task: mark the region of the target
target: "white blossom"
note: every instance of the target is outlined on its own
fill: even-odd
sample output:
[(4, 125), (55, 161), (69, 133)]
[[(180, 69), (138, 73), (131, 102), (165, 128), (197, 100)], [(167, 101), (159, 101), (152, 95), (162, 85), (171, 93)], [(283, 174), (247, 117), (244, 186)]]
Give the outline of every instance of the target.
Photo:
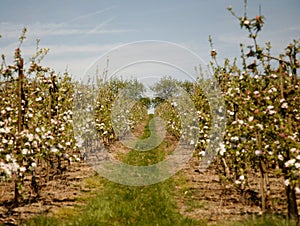
[(256, 126), (262, 130), (263, 130), (263, 125), (261, 124), (256, 124)]
[(270, 110), (269, 113), (269, 115), (272, 115), (276, 113), (276, 111), (274, 110)]
[(256, 156), (260, 156), (264, 153), (260, 150), (256, 150), (255, 153)]
[(292, 148), (291, 147), (290, 152), (294, 153), (298, 150), (296, 148)]
[(285, 186), (291, 185), (290, 184), (290, 183), (289, 179), (286, 179), (284, 182)]
[(27, 137), (31, 143), (32, 140), (33, 142), (34, 136), (33, 134), (27, 134)]
[(271, 74), (270, 77), (275, 78), (277, 78), (277, 75), (275, 74)]
[(33, 147), (37, 148), (38, 146), (38, 144), (36, 140), (35, 141), (34, 140), (32, 144), (33, 146)]
[(179, 105), (174, 101), (172, 104), (172, 106), (177, 107)]
[(8, 106), (7, 108), (6, 106), (6, 111), (12, 111), (13, 109), (12, 108)]
[(278, 90), (274, 87), (272, 87), (269, 91), (268, 89), (268, 93), (278, 92), (276, 91)]
[(222, 157), (226, 151), (225, 145), (222, 143), (221, 142), (219, 152)]
[(296, 161), (296, 159), (291, 159), (286, 162), (285, 163), (285, 167), (289, 167), (294, 165)]
[(201, 151), (200, 153), (199, 151), (199, 155), (200, 155), (204, 157), (206, 155), (205, 151)]
[(281, 108), (286, 109), (288, 108), (288, 105), (285, 101), (281, 106)]
[(42, 100), (42, 97), (39, 97), (35, 99), (37, 102)]
[(236, 184), (238, 185), (242, 183), (241, 182), (240, 180), (236, 180), (235, 183)]
[(53, 147), (49, 150), (53, 153), (57, 153), (59, 150), (57, 148)]
[(237, 136), (233, 136), (235, 137), (231, 137), (231, 141), (234, 142), (238, 141), (239, 139), (239, 137)]
[(251, 24), (251, 21), (250, 20), (246, 20), (242, 23), (247, 26)]
[(278, 156), (278, 159), (281, 161), (283, 161), (284, 158), (283, 157), (280, 153)]
[(244, 123), (244, 121), (242, 120), (238, 120), (238, 123), (241, 125), (245, 124)]
[(22, 149), (22, 153), (23, 155), (27, 155), (29, 151), (29, 150), (25, 148), (26, 149)]

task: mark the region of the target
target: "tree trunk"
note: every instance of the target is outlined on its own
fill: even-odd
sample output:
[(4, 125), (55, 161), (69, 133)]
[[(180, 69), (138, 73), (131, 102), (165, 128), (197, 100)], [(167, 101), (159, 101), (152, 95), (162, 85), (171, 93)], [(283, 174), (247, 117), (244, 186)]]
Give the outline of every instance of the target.
[(289, 219), (293, 219), (298, 220), (299, 216), (298, 213), (297, 202), (295, 188), (293, 186), (289, 185), (287, 186), (286, 187), (287, 202), (288, 206), (288, 215)]
[[(18, 62), (18, 125), (17, 130), (18, 128), (18, 134), (19, 134), (23, 131), (24, 123), (23, 106), (24, 106), (23, 102), (25, 98), (24, 96), (23, 83), (24, 78), (23, 67), (23, 59), (21, 58), (20, 51), (19, 49), (16, 49), (16, 53), (15, 54), (19, 61)], [(20, 181), (19, 179), (19, 175), (16, 173), (15, 179), (14, 192), (14, 205), (17, 206), (19, 205), (19, 198), (21, 197), (19, 189), (19, 185)], [(23, 140), (19, 140), (18, 147), (20, 152), (21, 152), (23, 144)]]
[(262, 164), (262, 160), (260, 160), (259, 168), (260, 170), (260, 180), (261, 178), (260, 184), (260, 188), (261, 200), (262, 204), (261, 202), (261, 208), (262, 212), (265, 212), (266, 210), (266, 191), (265, 186), (266, 188), (265, 179), (265, 174)]

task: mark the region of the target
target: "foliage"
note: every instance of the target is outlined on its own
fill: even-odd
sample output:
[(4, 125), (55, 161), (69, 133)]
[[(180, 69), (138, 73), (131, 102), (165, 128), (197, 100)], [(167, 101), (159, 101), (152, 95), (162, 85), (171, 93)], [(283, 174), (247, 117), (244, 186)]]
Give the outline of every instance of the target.
[(138, 124), (145, 120), (145, 115), (147, 115), (147, 104), (149, 107), (149, 100), (145, 99), (143, 96), (145, 89), (142, 83), (140, 83), (136, 80), (124, 81), (115, 79), (100, 84), (97, 93), (98, 96), (95, 109), (96, 124), (96, 128), (102, 141), (107, 145), (114, 141), (119, 137), (117, 131), (124, 135), (124, 136)]
[(226, 148), (219, 152), (218, 161), (223, 166), (223, 170), (219, 172), (228, 180), (236, 184), (237, 188), (242, 190), (249, 189), (247, 181), (249, 172), (254, 169), (260, 173), (261, 192), (260, 190), (262, 210), (269, 208), (270, 195), (269, 174), (280, 174), (283, 178), (286, 186), (287, 202), (289, 217), (298, 218), (295, 190), (300, 181), (300, 147), (299, 130), (300, 115), (299, 100), (300, 92), (297, 74), (298, 63), (297, 56), (300, 50), (300, 41), (295, 41), (288, 45), (285, 53), (277, 57), (271, 56), (271, 44), (267, 43), (265, 49), (258, 45), (257, 37), (263, 26), (264, 17), (259, 15), (252, 19), (247, 18), (246, 12), (243, 17), (237, 17), (230, 6), (228, 10), (239, 20), (241, 27), (249, 32), (249, 38), (253, 40), (253, 46), (248, 46), (250, 52), (245, 55), (243, 43), (241, 45), (242, 57), (242, 70), (237, 65), (235, 60), (232, 64), (227, 58), (223, 66), (219, 65), (216, 57), (217, 53), (210, 38), (212, 50), (212, 60), (211, 64), (214, 74), (220, 85), (226, 103), (227, 115), (227, 121), (226, 132), (223, 145)]
[[(24, 68), (24, 62), (21, 55), (21, 51), (18, 47), (15, 52), (15, 63), (8, 65), (6, 64), (4, 54), (1, 66), (0, 89), (0, 164), (0, 174), (8, 180), (12, 180), (15, 184), (15, 196), (14, 205), (18, 205), (21, 198), (25, 193), (24, 188), (24, 181), (25, 177), (30, 176), (31, 180), (30, 188), (37, 197), (43, 184), (55, 175), (63, 173), (65, 171), (68, 164), (75, 160), (79, 160), (79, 156), (76, 150), (75, 141), (72, 135), (72, 98), (73, 88), (70, 76), (66, 73), (57, 75), (51, 68), (43, 67), (39, 64), (48, 51), (47, 49), (41, 49), (37, 48), (37, 52), (30, 60), (30, 64), (29, 68)], [(25, 37), (25, 28), (20, 39), (22, 44)]]

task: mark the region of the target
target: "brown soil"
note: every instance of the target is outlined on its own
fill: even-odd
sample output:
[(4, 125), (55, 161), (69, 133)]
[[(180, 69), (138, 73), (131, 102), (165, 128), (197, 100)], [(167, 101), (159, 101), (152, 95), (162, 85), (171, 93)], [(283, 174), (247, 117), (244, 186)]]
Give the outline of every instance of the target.
[[(213, 224), (223, 225), (235, 221), (243, 221), (247, 218), (263, 215), (260, 206), (261, 206), (261, 202), (259, 194), (259, 176), (257, 173), (253, 173), (249, 179), (249, 187), (243, 194), (239, 191), (231, 184), (221, 180), (217, 172), (217, 165), (212, 165), (203, 173), (199, 173), (197, 165), (197, 159), (193, 157), (182, 171), (186, 181), (185, 187), (177, 186), (176, 193), (178, 194), (176, 197), (181, 214), (196, 219), (204, 219), (208, 224), (215, 225)], [(271, 177), (270, 180), (270, 197), (268, 202), (269, 208), (266, 212), (282, 216), (286, 216), (286, 200), (283, 182), (281, 178)], [(300, 205), (300, 195), (298, 194), (297, 200)]]
[(13, 193), (13, 184), (8, 182), (0, 182), (1, 197), (0, 198), (0, 224), (3, 223), (6, 225), (20, 225), (23, 221), (39, 214), (46, 214), (55, 212), (63, 207), (67, 207), (74, 208), (74, 204), (78, 205), (85, 204), (78, 199), (78, 198), (91, 193), (97, 188), (82, 182), (86, 179), (94, 175), (94, 171), (85, 163), (75, 163), (69, 166), (69, 170), (64, 174), (48, 182), (45, 187), (41, 189), (41, 193), (39, 198), (35, 199), (28, 197), (24, 201), (19, 207), (12, 207)]

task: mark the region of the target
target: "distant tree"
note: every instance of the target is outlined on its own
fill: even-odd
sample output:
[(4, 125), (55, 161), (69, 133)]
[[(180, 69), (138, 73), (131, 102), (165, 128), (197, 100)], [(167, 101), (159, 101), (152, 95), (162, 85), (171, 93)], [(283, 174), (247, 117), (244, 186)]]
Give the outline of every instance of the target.
[[(176, 94), (178, 89), (175, 87), (178, 87), (178, 81), (173, 78), (169, 76), (159, 79), (161, 80), (158, 82), (153, 86), (151, 88), (152, 91), (155, 92), (155, 98), (159, 97), (159, 98), (163, 99), (167, 99), (175, 95)], [(157, 98), (156, 100), (158, 100)]]
[(149, 97), (143, 97), (139, 99), (140, 102), (148, 108), (146, 109), (150, 109), (152, 105), (151, 100)]

